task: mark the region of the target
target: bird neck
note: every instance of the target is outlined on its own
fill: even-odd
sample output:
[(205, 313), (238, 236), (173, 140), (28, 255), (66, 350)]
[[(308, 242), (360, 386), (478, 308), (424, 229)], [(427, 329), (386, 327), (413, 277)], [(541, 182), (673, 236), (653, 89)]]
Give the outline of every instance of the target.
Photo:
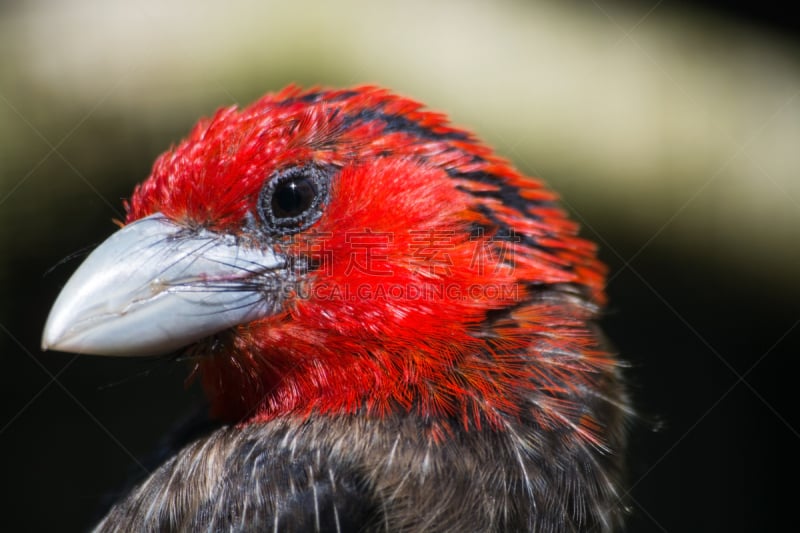
[(203, 383), (212, 405), (212, 416), (234, 422), (264, 422), (283, 416), (338, 416), (358, 413), (379, 418), (397, 412), (415, 413), (439, 429), (460, 426), (470, 429), (502, 429), (510, 419), (534, 417), (541, 425), (572, 426), (593, 423), (570, 411), (576, 393), (614, 370), (614, 359), (601, 349), (589, 322), (597, 308), (579, 298), (549, 290), (515, 305), (485, 313), (483, 322), (451, 328), (446, 336), (420, 328), (413, 343), (407, 337), (372, 339), (338, 335), (329, 331), (310, 331), (294, 321), (237, 332), (226, 352), (200, 360)]

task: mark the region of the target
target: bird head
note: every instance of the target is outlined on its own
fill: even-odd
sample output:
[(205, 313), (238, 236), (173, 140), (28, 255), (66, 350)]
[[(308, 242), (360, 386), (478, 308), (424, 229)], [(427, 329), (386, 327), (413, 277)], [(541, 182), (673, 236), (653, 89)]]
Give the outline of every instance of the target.
[[(43, 348), (90, 354), (125, 355), (185, 354), (203, 383), (215, 416), (227, 421), (260, 421), (286, 415), (344, 415), (358, 413), (379, 417), (392, 412), (416, 412), (430, 420), (455, 420), (466, 426), (495, 425), (502, 416), (520, 416), (520, 396), (545, 391), (553, 398), (566, 388), (580, 386), (610, 363), (587, 324), (603, 301), (604, 270), (591, 243), (576, 237), (577, 227), (557, 205), (556, 196), (538, 181), (524, 176), (466, 132), (413, 101), (375, 87), (305, 91), (292, 87), (264, 97), (244, 109), (226, 108), (197, 124), (187, 138), (158, 158), (149, 177), (131, 194), (123, 227), (95, 250), (67, 283), (51, 311), (44, 331)], [(565, 298), (548, 298), (557, 288)]]

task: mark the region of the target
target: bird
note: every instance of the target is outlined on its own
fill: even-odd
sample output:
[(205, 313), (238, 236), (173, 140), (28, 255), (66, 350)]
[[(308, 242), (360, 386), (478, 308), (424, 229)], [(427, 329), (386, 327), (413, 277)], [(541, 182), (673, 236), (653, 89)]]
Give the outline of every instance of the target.
[(185, 444), (112, 506), (95, 531), (472, 531), (601, 532), (622, 530), (626, 513), (625, 467), (629, 424), (634, 412), (620, 360), (598, 326), (604, 310), (607, 268), (545, 182), (522, 173), (473, 134), (414, 100), (381, 87), (307, 88), (291, 85), (244, 106), (225, 107), (194, 125), (187, 137), (156, 158), (150, 175), (132, 191), (121, 227), (91, 253), (62, 288), (44, 326), (42, 349), (110, 356), (179, 355), (205, 393), (216, 428)]

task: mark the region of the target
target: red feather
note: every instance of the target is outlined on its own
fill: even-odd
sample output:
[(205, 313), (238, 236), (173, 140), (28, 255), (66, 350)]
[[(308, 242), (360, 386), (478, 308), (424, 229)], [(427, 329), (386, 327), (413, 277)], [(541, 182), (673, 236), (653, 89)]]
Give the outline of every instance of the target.
[[(396, 409), (413, 410), (432, 420), (456, 416), (464, 426), (497, 425), (500, 416), (519, 416), (520, 397), (535, 390), (553, 393), (534, 415), (543, 427), (575, 424), (589, 441), (598, 441), (596, 424), (568, 405), (559, 405), (558, 394), (591, 383), (615, 364), (613, 359), (595, 349), (596, 339), (585, 330), (585, 317), (570, 318), (546, 302), (528, 302), (532, 288), (564, 283), (583, 288), (598, 305), (602, 305), (605, 268), (596, 258), (594, 245), (576, 236), (578, 228), (555, 203), (557, 197), (537, 180), (522, 175), (467, 133), (450, 125), (443, 115), (424, 110), (420, 104), (371, 86), (348, 91), (304, 91), (292, 86), (280, 93), (266, 96), (245, 109), (226, 108), (196, 126), (187, 139), (157, 159), (151, 177), (136, 190), (128, 206), (127, 223), (157, 211), (188, 225), (237, 233), (255, 207), (262, 185), (277, 170), (311, 161), (342, 169), (332, 186), (329, 205), (316, 225), (277, 245), (294, 257), (314, 256), (319, 266), (295, 292), (293, 303), (276, 316), (241, 326), (217, 340), (225, 346), (224, 355), (202, 359), (199, 366), (216, 415), (227, 420), (268, 420), (284, 414), (353, 413), (360, 410), (377, 417)], [(551, 358), (536, 365), (521, 365), (520, 358), (535, 358), (541, 350), (581, 354), (559, 363)], [(487, 317), (493, 310), (515, 309), (487, 330)], [(405, 125), (393, 132), (392, 121)]]

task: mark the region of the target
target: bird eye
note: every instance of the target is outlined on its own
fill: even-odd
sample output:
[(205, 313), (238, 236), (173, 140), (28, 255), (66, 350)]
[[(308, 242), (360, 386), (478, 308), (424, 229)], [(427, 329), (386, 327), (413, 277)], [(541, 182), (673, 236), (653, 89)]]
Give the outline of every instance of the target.
[(321, 168), (314, 166), (305, 166), (287, 169), (277, 172), (267, 183), (260, 195), (258, 205), (259, 214), (268, 229), (282, 234), (293, 233), (303, 230), (318, 220), (322, 213), (322, 208), (327, 192), (327, 173)]

